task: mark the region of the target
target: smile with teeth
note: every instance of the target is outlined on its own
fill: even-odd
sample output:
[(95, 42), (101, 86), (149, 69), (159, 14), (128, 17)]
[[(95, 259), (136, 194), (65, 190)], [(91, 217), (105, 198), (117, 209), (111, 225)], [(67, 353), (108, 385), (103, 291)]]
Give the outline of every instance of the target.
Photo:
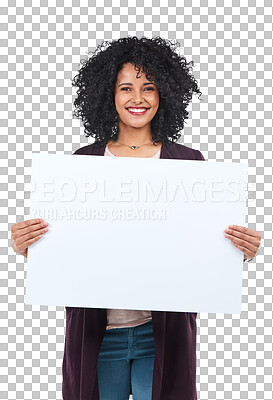
[(141, 115), (145, 114), (148, 108), (133, 108), (129, 107), (131, 108), (127, 108), (128, 112), (130, 112), (132, 114), (136, 114)]

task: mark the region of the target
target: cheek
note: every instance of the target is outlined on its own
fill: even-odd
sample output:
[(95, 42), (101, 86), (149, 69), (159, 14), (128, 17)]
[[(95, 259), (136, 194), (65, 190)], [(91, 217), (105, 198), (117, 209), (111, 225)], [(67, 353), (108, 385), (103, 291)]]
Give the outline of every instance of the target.
[(156, 93), (153, 98), (152, 101), (153, 105), (155, 106), (159, 106), (159, 95), (160, 94)]
[(124, 102), (124, 101), (121, 95), (116, 95), (115, 98), (115, 104), (117, 108), (120, 107), (122, 107)]

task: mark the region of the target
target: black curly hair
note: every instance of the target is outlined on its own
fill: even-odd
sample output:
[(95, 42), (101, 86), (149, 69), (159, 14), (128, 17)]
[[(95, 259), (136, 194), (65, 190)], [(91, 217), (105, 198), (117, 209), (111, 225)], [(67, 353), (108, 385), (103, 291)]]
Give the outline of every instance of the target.
[(91, 136), (95, 138), (95, 143), (106, 144), (110, 140), (117, 141), (119, 132), (118, 117), (115, 105), (114, 93), (117, 76), (125, 63), (132, 63), (139, 74), (140, 67), (145, 74), (147, 80), (154, 80), (159, 92), (159, 107), (151, 123), (152, 140), (156, 142), (161, 141), (167, 145), (171, 142), (176, 142), (181, 136), (180, 132), (184, 127), (184, 122), (188, 117), (187, 107), (191, 100), (194, 92), (198, 94), (198, 99), (202, 94), (195, 79), (191, 74), (193, 61), (187, 63), (186, 59), (175, 52), (175, 48), (181, 44), (173, 43), (169, 40), (158, 37), (149, 38), (143, 37), (130, 36), (111, 41), (103, 41), (95, 50), (92, 57), (86, 60), (81, 60), (82, 67), (72, 81), (72, 86), (77, 87), (77, 95), (74, 103), (75, 109), (72, 114), (83, 121), (85, 137)]

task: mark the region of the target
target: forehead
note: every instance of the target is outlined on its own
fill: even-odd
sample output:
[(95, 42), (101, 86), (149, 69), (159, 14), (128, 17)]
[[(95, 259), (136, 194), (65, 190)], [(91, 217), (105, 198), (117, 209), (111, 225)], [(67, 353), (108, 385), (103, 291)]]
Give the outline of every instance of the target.
[[(124, 64), (122, 69), (119, 72), (117, 76), (117, 83), (119, 83), (124, 80), (133, 82), (139, 82), (148, 81), (146, 77), (145, 73), (141, 72), (141, 69), (139, 73), (137, 72), (139, 71), (135, 69), (133, 64), (130, 63)], [(136, 76), (138, 75), (138, 79)]]

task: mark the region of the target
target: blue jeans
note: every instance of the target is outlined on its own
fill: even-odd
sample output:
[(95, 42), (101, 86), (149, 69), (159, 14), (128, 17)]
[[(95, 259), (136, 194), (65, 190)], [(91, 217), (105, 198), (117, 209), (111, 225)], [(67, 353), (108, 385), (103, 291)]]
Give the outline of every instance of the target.
[(151, 400), (152, 396), (153, 369), (154, 367), (155, 347), (153, 334), (152, 319), (146, 323), (135, 327), (125, 328), (118, 328), (106, 330), (100, 349), (97, 367), (99, 390), (100, 400), (128, 400), (130, 393), (130, 386), (131, 384), (133, 400)]

